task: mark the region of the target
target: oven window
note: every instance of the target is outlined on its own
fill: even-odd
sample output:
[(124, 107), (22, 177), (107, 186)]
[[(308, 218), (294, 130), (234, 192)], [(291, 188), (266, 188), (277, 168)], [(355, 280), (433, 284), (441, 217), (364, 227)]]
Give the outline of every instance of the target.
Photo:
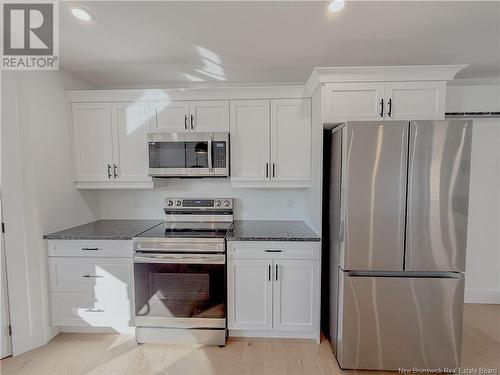
[(150, 168), (208, 168), (208, 141), (198, 141), (180, 142), (149, 142), (149, 158)]
[(205, 318), (225, 318), (225, 264), (217, 264), (204, 265), (196, 264), (170, 264), (134, 263), (136, 316), (146, 317)]

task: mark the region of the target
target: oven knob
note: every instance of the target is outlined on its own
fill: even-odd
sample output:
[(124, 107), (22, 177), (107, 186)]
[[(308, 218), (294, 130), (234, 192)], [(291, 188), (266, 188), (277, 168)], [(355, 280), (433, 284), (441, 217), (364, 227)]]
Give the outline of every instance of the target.
[(176, 206), (181, 206), (182, 202), (179, 200), (176, 201)]
[(224, 206), (228, 207), (230, 204), (231, 203), (227, 200), (224, 201)]
[(173, 206), (174, 202), (171, 200), (168, 201), (168, 206)]
[(220, 202), (222, 201), (218, 200), (216, 202), (216, 206), (219, 207), (220, 207), (222, 203)]

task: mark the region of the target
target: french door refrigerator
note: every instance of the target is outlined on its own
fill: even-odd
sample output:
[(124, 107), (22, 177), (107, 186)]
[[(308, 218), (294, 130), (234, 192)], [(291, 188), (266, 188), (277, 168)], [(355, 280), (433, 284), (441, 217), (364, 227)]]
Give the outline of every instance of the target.
[(328, 253), (324, 280), (327, 331), (334, 352), (341, 368), (393, 370), (404, 368), (433, 369), (455, 368), (459, 366), (461, 351), (470, 158), (472, 121), (442, 120), (435, 121), (348, 122), (325, 131), (325, 184), (324, 231)]

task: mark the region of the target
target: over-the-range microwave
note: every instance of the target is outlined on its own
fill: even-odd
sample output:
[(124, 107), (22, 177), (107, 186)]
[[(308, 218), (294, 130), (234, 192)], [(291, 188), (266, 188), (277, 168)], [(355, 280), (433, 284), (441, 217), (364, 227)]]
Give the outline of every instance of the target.
[(148, 133), (149, 153), (149, 175), (155, 177), (225, 177), (229, 176), (229, 134), (218, 132), (209, 133), (202, 132), (192, 133)]

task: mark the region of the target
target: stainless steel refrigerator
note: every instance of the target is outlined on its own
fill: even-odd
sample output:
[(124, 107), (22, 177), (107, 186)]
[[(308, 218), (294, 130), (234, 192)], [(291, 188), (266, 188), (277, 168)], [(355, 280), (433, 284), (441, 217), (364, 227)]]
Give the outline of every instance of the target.
[(325, 240), (323, 277), (326, 333), (341, 368), (395, 370), (402, 368), (454, 368), (459, 366), (461, 352), (469, 180), (472, 121), (443, 120), (435, 121), (348, 122), (325, 130), (324, 211), (324, 233)]

